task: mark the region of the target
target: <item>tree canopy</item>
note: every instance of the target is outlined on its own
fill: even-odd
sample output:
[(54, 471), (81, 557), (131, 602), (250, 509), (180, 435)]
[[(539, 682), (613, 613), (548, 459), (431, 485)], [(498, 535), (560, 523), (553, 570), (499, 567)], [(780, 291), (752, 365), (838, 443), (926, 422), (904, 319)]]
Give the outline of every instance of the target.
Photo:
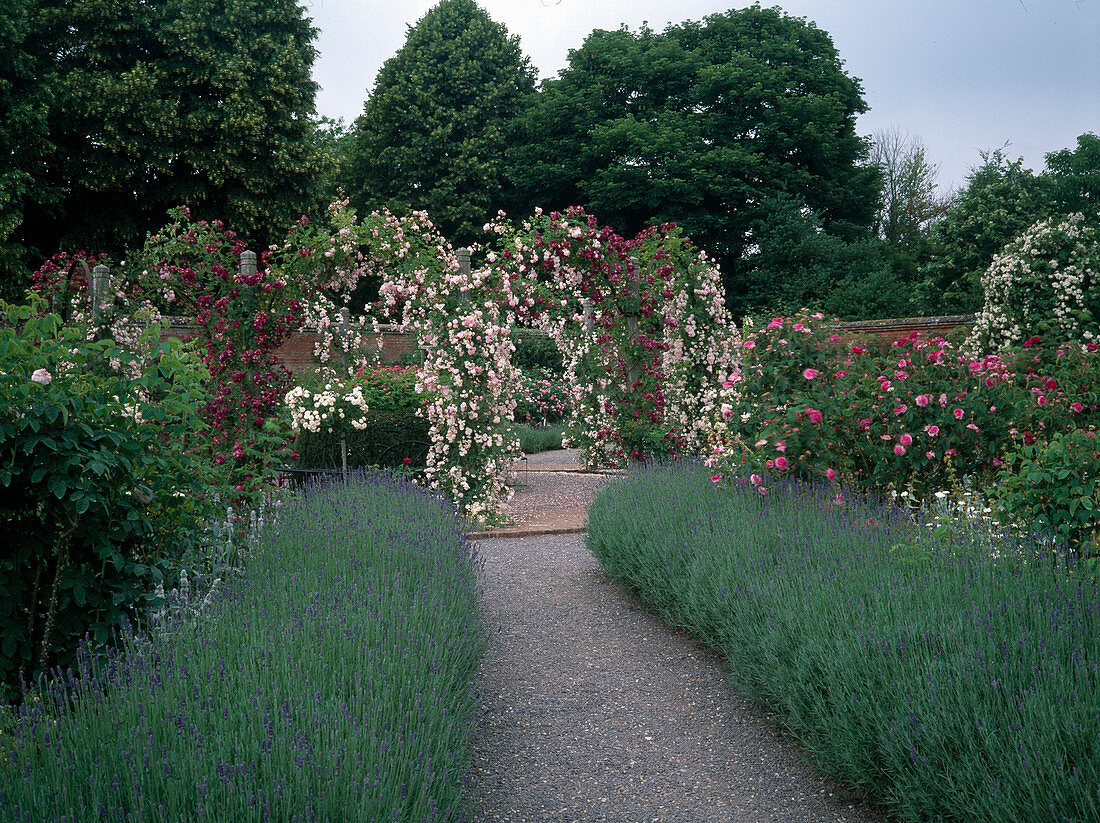
[(544, 81), (535, 103), (522, 120), (523, 134), (509, 152), (511, 175), (520, 205), (558, 208), (575, 201), (627, 234), (653, 223), (674, 221), (721, 263), (728, 301), (735, 312), (748, 307), (744, 277), (754, 245), (754, 229), (766, 215), (766, 203), (778, 197), (813, 211), (818, 228), (846, 241), (868, 234), (878, 197), (878, 171), (865, 163), (868, 145), (855, 133), (855, 118), (866, 109), (859, 81), (848, 75), (827, 33), (782, 11), (755, 6), (669, 27), (664, 31), (594, 31), (579, 49), (570, 52), (569, 64), (556, 79)]
[(980, 309), (982, 302), (981, 276), (997, 252), (1035, 222), (1050, 213), (1051, 203), (1044, 180), (1023, 166), (1022, 158), (1010, 162), (1002, 150), (981, 153), (983, 162), (968, 175), (965, 187), (955, 195), (942, 220), (936, 223), (930, 234), (931, 252), (921, 269), (920, 306), (926, 314), (972, 313)]
[(513, 125), (534, 90), (534, 70), (520, 48), (519, 41), (471, 0), (443, 0), (410, 28), (404, 46), (382, 66), (372, 91), (351, 133), (343, 184), (353, 204), (361, 213), (383, 207), (398, 213), (424, 209), (452, 242), (467, 243), (478, 235), (503, 202), (505, 181), (503, 155), (512, 137)]
[(44, 193), (24, 208), (20, 239), (43, 256), (63, 247), (115, 252), (140, 244), (147, 232), (161, 227), (169, 208), (187, 203), (198, 217), (219, 218), (238, 229), (250, 244), (261, 247), (280, 235), (316, 196), (314, 181), (323, 175), (323, 155), (313, 136), (315, 83), (311, 79), (315, 34), (295, 0), (32, 0), (26, 45), (51, 96), (45, 109), (49, 147), (41, 155), (42, 174), (37, 184)]
[(26, 277), (25, 249), (19, 239), (19, 229), (27, 202), (42, 196), (40, 186), (36, 184), (42, 172), (39, 163), (46, 146), (46, 129), (45, 110), (47, 91), (37, 79), (34, 57), (27, 47), (32, 0), (10, 0), (0, 7), (0, 42), (5, 44), (0, 53), (0, 298), (15, 298)]

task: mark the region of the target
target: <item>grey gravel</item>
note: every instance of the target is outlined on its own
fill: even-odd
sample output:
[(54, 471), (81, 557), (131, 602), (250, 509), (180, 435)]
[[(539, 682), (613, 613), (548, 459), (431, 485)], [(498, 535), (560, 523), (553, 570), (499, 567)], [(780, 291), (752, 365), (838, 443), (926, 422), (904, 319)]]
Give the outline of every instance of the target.
[(665, 821), (672, 823), (735, 821), (883, 821), (882, 813), (855, 800), (811, 769), (794, 743), (728, 686), (719, 658), (685, 633), (676, 631), (643, 610), (633, 596), (608, 577), (584, 546), (582, 534), (478, 541), (477, 548), (482, 561), (483, 607), (491, 644), (478, 676), (480, 712), (468, 791), (479, 821)]

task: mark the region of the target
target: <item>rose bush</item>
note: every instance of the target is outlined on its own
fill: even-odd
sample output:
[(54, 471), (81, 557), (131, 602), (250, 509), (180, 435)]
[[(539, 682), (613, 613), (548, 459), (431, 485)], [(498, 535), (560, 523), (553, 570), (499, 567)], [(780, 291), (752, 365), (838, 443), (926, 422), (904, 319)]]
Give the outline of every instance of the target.
[(877, 353), (861, 343), (843, 342), (821, 315), (806, 315), (775, 319), (746, 335), (740, 368), (725, 385), (721, 410), (712, 423), (713, 450), (710, 461), (723, 475), (749, 475), (759, 485), (766, 474), (799, 473), (840, 481), (870, 490), (907, 492), (914, 501), (925, 501), (932, 492), (967, 481), (978, 487), (995, 483), (1009, 452), (1019, 445), (1049, 438), (1055, 432), (1085, 427), (1100, 407), (1096, 344), (1044, 347), (1036, 336), (1019, 348), (972, 360), (942, 338), (923, 340), (914, 335)]
[(18, 694), (20, 682), (73, 661), (79, 639), (86, 636), (93, 649), (103, 646), (160, 582), (171, 584), (183, 555), (202, 541), (206, 520), (215, 514), (214, 483), (205, 463), (187, 446), (205, 425), (195, 412), (202, 399), (206, 370), (174, 342), (160, 344), (157, 324), (146, 328), (133, 353), (112, 340), (90, 340), (87, 325), (64, 322), (40, 300), (24, 306), (0, 303), (0, 519), (10, 543), (0, 562), (0, 690)]

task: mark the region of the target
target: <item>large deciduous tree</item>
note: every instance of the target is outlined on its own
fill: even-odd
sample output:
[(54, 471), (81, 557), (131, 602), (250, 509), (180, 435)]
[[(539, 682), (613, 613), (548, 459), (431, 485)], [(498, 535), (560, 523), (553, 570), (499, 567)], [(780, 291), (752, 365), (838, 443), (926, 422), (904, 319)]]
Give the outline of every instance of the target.
[(46, 125), (45, 110), (49, 92), (38, 79), (33, 54), (28, 50), (26, 41), (28, 33), (32, 0), (7, 0), (0, 7), (0, 63), (0, 298), (13, 299), (28, 284), (24, 245), (19, 240), (24, 210), (28, 201), (46, 198), (38, 182), (42, 170), (39, 165), (46, 148)]
[(315, 34), (295, 0), (33, 0), (30, 43), (53, 96), (47, 115), (51, 151), (45, 155), (42, 184), (58, 194), (27, 209), (24, 222), (25, 241), (44, 255), (60, 248), (84, 247), (115, 252), (134, 246), (165, 221), (168, 208), (187, 203), (198, 217), (219, 218), (238, 229), (250, 244), (260, 247), (277, 238), (316, 197), (314, 181), (323, 174), (322, 154), (313, 138), (316, 84), (311, 79)]
[(518, 41), (472, 0), (443, 0), (410, 28), (404, 46), (383, 65), (361, 115), (354, 124), (343, 182), (353, 204), (360, 212), (386, 207), (396, 212), (427, 210), (432, 220), (453, 241), (465, 243), (473, 239), (504, 201), (504, 153), (512, 134), (514, 121), (527, 104), (534, 89), (534, 72)]
[(622, 231), (631, 232), (653, 222), (676, 221), (722, 265), (728, 304), (736, 314), (753, 307), (745, 275), (761, 263), (754, 233), (776, 200), (814, 214), (814, 228), (846, 241), (868, 235), (878, 196), (878, 170), (866, 164), (867, 144), (855, 133), (855, 118), (866, 109), (859, 81), (847, 74), (827, 32), (779, 10), (755, 6), (673, 26), (659, 34), (649, 29), (593, 32), (579, 49), (571, 52), (567, 69), (543, 84), (536, 103), (524, 119), (524, 136), (510, 151), (511, 174), (523, 206), (559, 207), (576, 201)]
[(1080, 212), (1091, 223), (1100, 225), (1100, 137), (1093, 133), (1085, 133), (1077, 138), (1077, 149), (1065, 149), (1047, 154), (1045, 158), (1047, 169), (1045, 175), (1057, 214), (1064, 215)]

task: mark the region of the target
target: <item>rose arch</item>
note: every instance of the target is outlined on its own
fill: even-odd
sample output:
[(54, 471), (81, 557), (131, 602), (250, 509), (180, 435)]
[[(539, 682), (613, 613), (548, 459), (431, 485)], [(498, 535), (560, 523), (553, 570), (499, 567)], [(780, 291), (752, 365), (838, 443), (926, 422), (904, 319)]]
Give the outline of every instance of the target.
[[(673, 224), (653, 227), (627, 240), (577, 207), (547, 215), (540, 211), (516, 229), (501, 216), (486, 227), (495, 239), (490, 246), (471, 249), (474, 265), (459, 257), (422, 212), (401, 218), (377, 212), (358, 222), (343, 203), (333, 209), (334, 230), (294, 240), (302, 265), (327, 267), (327, 281), (349, 293), (365, 273), (382, 277), (379, 320), (388, 320), (415, 334), (425, 357), (416, 389), (423, 394), (432, 442), (425, 472), (430, 485), (454, 501), (461, 511), (475, 521), (491, 523), (511, 494), (508, 484), (519, 445), (511, 429), (519, 374), (512, 362), (514, 329), (521, 324), (544, 330), (562, 354), (574, 403), (567, 429), (568, 443), (579, 448), (581, 461), (590, 468), (614, 467), (663, 456), (699, 455), (705, 450), (705, 423), (714, 415), (719, 389), (733, 369), (737, 332), (725, 310), (717, 268)], [(340, 348), (355, 346), (339, 336), (361, 337), (368, 318), (328, 332)]]

